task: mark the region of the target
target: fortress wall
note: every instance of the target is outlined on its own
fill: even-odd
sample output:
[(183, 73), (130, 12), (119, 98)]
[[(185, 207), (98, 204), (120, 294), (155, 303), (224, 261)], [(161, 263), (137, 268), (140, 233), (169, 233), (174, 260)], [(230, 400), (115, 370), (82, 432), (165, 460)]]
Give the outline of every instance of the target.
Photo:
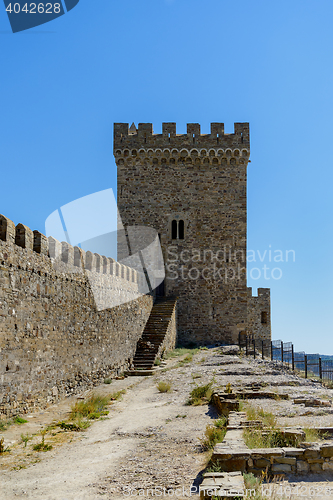
[(135, 353), (136, 343), (141, 336), (152, 307), (153, 297), (144, 295), (137, 298), (143, 286), (143, 276), (132, 269), (123, 266), (111, 259), (87, 252), (43, 235), (20, 224), (16, 228), (12, 221), (0, 215), (0, 414), (13, 415), (31, 410), (35, 407), (43, 407), (62, 396), (80, 392), (101, 382), (106, 377), (116, 375), (129, 368)]
[(270, 289), (268, 288), (258, 288), (258, 296), (252, 296), (252, 288), (248, 286), (248, 334), (253, 334), (254, 340), (271, 340), (271, 334)]

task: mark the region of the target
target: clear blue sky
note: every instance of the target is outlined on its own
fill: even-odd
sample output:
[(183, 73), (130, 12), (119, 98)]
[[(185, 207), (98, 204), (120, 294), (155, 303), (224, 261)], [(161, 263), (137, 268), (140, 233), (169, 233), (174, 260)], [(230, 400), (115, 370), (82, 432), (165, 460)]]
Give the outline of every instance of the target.
[(296, 261), (287, 263), (251, 262), (248, 267), (281, 267), (283, 275), (280, 280), (248, 280), (253, 287), (271, 287), (273, 338), (294, 342), (298, 350), (333, 354), (332, 312), (333, 294), (332, 236), (332, 144), (333, 34), (332, 26), (333, 8), (332, 0), (282, 0), (278, 2), (255, 0), (82, 0), (72, 11), (50, 23), (25, 32), (11, 34), (4, 7), (0, 5), (0, 77), (1, 99), (0, 129), (1, 187), (0, 212), (12, 219), (44, 232), (45, 219), (57, 208), (78, 198), (110, 187), (116, 190), (116, 169), (112, 154), (112, 122), (153, 122), (155, 132), (160, 132), (162, 121), (177, 121), (178, 133), (185, 133), (187, 122), (201, 122), (203, 133), (209, 133), (209, 122), (224, 121), (227, 132), (233, 132), (233, 122), (249, 121), (251, 129), (251, 162), (248, 169), (248, 248), (263, 253), (266, 249), (295, 250)]

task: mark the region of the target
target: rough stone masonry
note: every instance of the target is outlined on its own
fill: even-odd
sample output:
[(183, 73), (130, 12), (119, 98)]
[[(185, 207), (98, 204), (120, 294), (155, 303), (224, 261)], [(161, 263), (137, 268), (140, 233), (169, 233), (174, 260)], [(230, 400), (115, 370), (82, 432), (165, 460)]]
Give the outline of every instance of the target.
[[(67, 394), (73, 394), (100, 383), (104, 378), (119, 374), (130, 367), (135, 353), (137, 343), (141, 336), (153, 305), (153, 297), (149, 295), (137, 296), (141, 278), (136, 272), (114, 261), (69, 245), (65, 242), (61, 243), (21, 224), (16, 225), (0, 214), (0, 415), (10, 416), (44, 406)], [(103, 290), (107, 289), (110, 293), (122, 296), (124, 304), (98, 311), (90, 284), (100, 282)]]
[[(114, 128), (114, 153), (118, 174), (118, 206), (123, 224), (127, 226), (150, 226), (159, 233), (166, 269), (164, 287), (159, 287), (158, 292), (167, 296), (178, 295), (178, 338), (181, 343), (205, 345), (219, 343), (237, 343), (239, 334), (251, 334), (258, 339), (271, 339), (270, 304), (270, 289), (260, 289), (258, 297), (252, 297), (251, 289), (247, 290), (246, 267), (247, 229), (247, 168), (250, 152), (249, 123), (235, 123), (233, 134), (224, 134), (224, 123), (211, 123), (211, 134), (201, 135), (199, 124), (187, 124), (187, 134), (176, 134), (176, 123), (162, 123), (162, 134), (154, 134), (151, 123), (143, 123), (129, 127), (127, 123), (115, 123)], [(118, 247), (118, 258), (126, 258), (123, 247)]]

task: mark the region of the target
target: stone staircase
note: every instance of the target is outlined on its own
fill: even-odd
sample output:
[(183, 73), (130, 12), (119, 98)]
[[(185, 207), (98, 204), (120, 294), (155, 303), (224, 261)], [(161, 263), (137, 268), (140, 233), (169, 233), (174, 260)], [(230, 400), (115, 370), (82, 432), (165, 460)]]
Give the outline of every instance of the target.
[(133, 361), (134, 368), (126, 373), (128, 375), (149, 375), (153, 373), (154, 365), (159, 349), (165, 338), (177, 301), (176, 297), (163, 297), (156, 300), (144, 329), (142, 337), (138, 341), (135, 355)]

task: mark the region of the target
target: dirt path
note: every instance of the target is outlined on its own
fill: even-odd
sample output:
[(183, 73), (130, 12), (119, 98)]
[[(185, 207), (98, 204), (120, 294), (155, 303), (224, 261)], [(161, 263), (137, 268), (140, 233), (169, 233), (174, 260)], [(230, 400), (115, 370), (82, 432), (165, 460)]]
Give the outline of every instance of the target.
[[(33, 452), (30, 441), (25, 450), (20, 443), (20, 434), (36, 432), (53, 421), (66, 418), (73, 398), (40, 412), (28, 416), (29, 424), (11, 426), (4, 434), (7, 444), (12, 443), (12, 452), (1, 457), (0, 461), (1, 477), (0, 498), (5, 500), (18, 499), (49, 500), (82, 500), (134, 498), (139, 491), (146, 493), (150, 488), (150, 496), (188, 498), (200, 481), (200, 476), (208, 457), (201, 450), (200, 442), (207, 424), (217, 417), (213, 409), (206, 406), (187, 406), (186, 402), (195, 384), (201, 385), (213, 381), (216, 386), (224, 387), (229, 381), (234, 386), (244, 387), (264, 381), (268, 389), (289, 393), (291, 397), (302, 393), (332, 398), (332, 390), (323, 388), (315, 382), (298, 379), (294, 374), (281, 370), (267, 363), (223, 355), (216, 349), (197, 353), (191, 363), (176, 367), (179, 360), (169, 360), (167, 368), (148, 378), (138, 377), (116, 380), (112, 384), (98, 387), (95, 391), (105, 394), (124, 389), (128, 390), (122, 400), (112, 404), (107, 419), (94, 422), (90, 428), (81, 433), (61, 433), (46, 438), (55, 445), (50, 452)], [(288, 401), (263, 400), (259, 403), (274, 412), (284, 424), (287, 420), (289, 425), (298, 425), (298, 417), (310, 425), (333, 425), (333, 416), (330, 408), (324, 411), (313, 410), (312, 414), (302, 415), (303, 408)], [(332, 476), (312, 476), (313, 484), (333, 487)], [(171, 393), (160, 393), (156, 386), (159, 380), (169, 382), (173, 388)], [(306, 478), (299, 478), (304, 485)], [(15, 466), (24, 468), (13, 470)], [(327, 495), (322, 498), (333, 498)]]
[[(23, 469), (2, 471), (0, 498), (9, 499), (19, 498), (51, 500), (90, 500), (101, 497), (107, 491), (115, 498), (123, 498), (128, 488), (151, 486), (151, 472), (156, 464), (156, 485), (168, 488), (182, 484), (185, 479), (189, 488), (204, 465), (203, 456), (198, 438), (202, 436), (203, 430), (214, 415), (209, 415), (207, 406), (195, 407), (186, 407), (183, 391), (179, 395), (176, 382), (185, 374), (175, 374), (172, 393), (160, 394), (156, 387), (156, 377), (143, 378), (135, 377), (113, 382), (112, 386), (100, 386), (96, 391), (106, 393), (128, 387), (122, 401), (114, 403), (110, 408), (109, 418), (95, 423), (84, 433), (72, 433), (74, 441), (57, 446), (50, 452), (33, 454), (40, 461)], [(52, 410), (32, 415), (34, 422), (20, 426), (11, 427), (6, 437), (13, 439), (24, 428), (24, 432), (35, 431), (51, 422)], [(57, 407), (57, 418), (67, 416), (69, 403), (63, 405), (61, 412)], [(189, 386), (186, 396), (190, 393), (192, 378), (190, 369), (185, 384)], [(165, 379), (170, 371), (157, 376)], [(145, 467), (148, 481), (143, 479)], [(140, 475), (139, 483), (134, 479)], [(147, 453), (150, 459), (147, 464)], [(171, 370), (177, 372), (182, 370)]]

